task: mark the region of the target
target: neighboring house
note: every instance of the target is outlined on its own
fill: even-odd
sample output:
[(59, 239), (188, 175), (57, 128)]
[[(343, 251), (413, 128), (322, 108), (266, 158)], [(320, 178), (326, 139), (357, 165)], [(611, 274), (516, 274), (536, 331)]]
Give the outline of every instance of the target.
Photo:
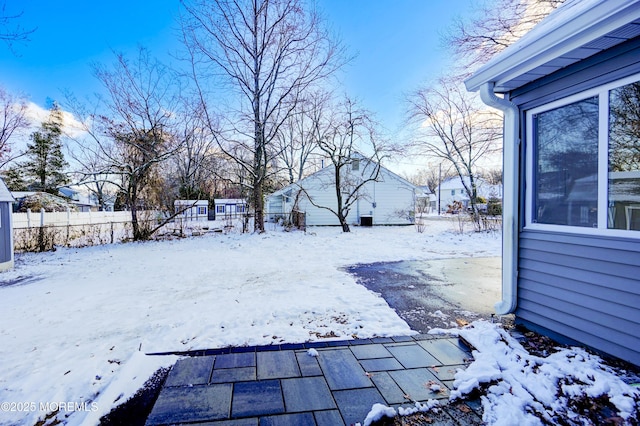
[[(448, 210), (448, 206), (453, 205), (454, 201), (460, 201), (465, 209), (469, 206), (470, 200), (464, 187), (460, 177), (453, 177), (443, 181), (439, 186), (440, 200), (440, 208), (443, 212)], [(491, 185), (481, 178), (477, 177), (474, 180), (476, 184), (477, 195), (486, 199), (495, 198), (502, 199), (502, 185)], [(464, 181), (469, 187), (469, 177), (465, 176)]]
[(464, 82), (470, 91), (480, 91), (483, 102), (505, 113), (504, 155), (503, 300), (495, 306), (498, 314), (515, 313), (517, 323), (564, 341), (578, 342), (640, 366), (640, 178), (640, 111), (640, 0), (580, 0), (565, 3), (520, 40), (495, 57)]
[(174, 200), (174, 208), (176, 213), (182, 211), (179, 217), (181, 217), (186, 220), (199, 221), (207, 221), (209, 212), (209, 202), (206, 200)]
[(231, 217), (235, 217), (246, 214), (248, 211), (248, 205), (246, 200), (242, 199), (214, 199), (215, 211), (215, 219), (222, 219)]
[(0, 271), (11, 269), (14, 264), (13, 229), (12, 224), (12, 205), (14, 199), (2, 179), (0, 179)]
[[(405, 225), (414, 223), (418, 187), (381, 166), (378, 180), (365, 183), (347, 217), (347, 223), (351, 225)], [(328, 207), (337, 210), (337, 199), (335, 189), (335, 169), (330, 165), (299, 181), (269, 195), (266, 202), (267, 220), (273, 222), (281, 218), (289, 218), (292, 208), (305, 213), (306, 226), (323, 225), (340, 225), (337, 216), (328, 209), (316, 206)], [(351, 178), (359, 176), (367, 179), (369, 171), (364, 159), (349, 165)]]
[[(100, 210), (100, 205), (97, 196), (93, 193), (88, 192), (85, 188), (80, 187), (80, 190), (70, 187), (61, 187), (58, 192), (65, 197), (71, 200), (71, 203), (75, 205), (77, 210), (81, 212), (98, 211)], [(115, 197), (105, 194), (104, 211), (113, 211), (114, 209)]]

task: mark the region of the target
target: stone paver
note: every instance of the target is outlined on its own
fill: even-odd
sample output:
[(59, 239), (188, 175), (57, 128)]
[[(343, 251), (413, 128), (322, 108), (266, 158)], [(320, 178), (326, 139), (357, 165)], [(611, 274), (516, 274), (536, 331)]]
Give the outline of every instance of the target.
[[(203, 350), (181, 359), (173, 366), (147, 420), (149, 426), (189, 423), (225, 426), (299, 425), (322, 426), (344, 426), (362, 422), (375, 402), (395, 407), (413, 405), (413, 401), (448, 398), (455, 372), (469, 362), (471, 355), (457, 339), (434, 338), (426, 335), (419, 335), (342, 341), (330, 341), (274, 346)], [(481, 424), (481, 410), (479, 405), (470, 408), (451, 406), (432, 417), (435, 424), (464, 426)], [(308, 355), (309, 348), (317, 349), (317, 356)], [(440, 386), (440, 390), (431, 388), (435, 385)]]
[(449, 340), (441, 339), (435, 339), (433, 340), (428, 340), (419, 342), (420, 345), (438, 360), (438, 364), (445, 365), (463, 364), (469, 357), (469, 354), (461, 349), (456, 345), (452, 344)]
[(204, 384), (208, 384), (215, 358), (211, 356), (205, 356), (203, 357), (192, 357), (181, 359), (175, 364), (167, 378), (164, 386), (186, 386)]
[[(448, 397), (448, 390), (445, 385), (441, 382), (426, 368), (419, 368), (417, 369), (412, 369), (393, 371), (389, 372), (389, 374), (403, 391), (406, 394), (411, 397), (412, 400), (423, 401), (431, 399), (440, 399)], [(438, 385), (441, 389), (437, 391), (431, 389), (431, 385)]]
[(298, 363), (302, 376), (318, 376), (322, 375), (322, 371), (317, 360), (317, 358), (308, 354), (306, 350), (305, 352), (296, 352), (296, 355)]
[(305, 413), (291, 414), (264, 417), (260, 418), (260, 426), (315, 426), (316, 424), (313, 414), (314, 413), (308, 412)]
[(257, 360), (258, 380), (282, 378), (300, 377), (301, 375), (297, 360), (294, 351), (274, 351), (272, 352), (261, 352), (257, 353)]
[(146, 424), (151, 425), (159, 425), (183, 422), (204, 421), (229, 418), (229, 407), (231, 400), (232, 384), (219, 384), (208, 386), (176, 387), (166, 387), (160, 393)]
[(350, 349), (358, 360), (366, 359), (383, 358), (389, 358), (393, 355), (388, 351), (384, 345), (380, 344), (372, 344), (370, 345), (354, 346)]
[(360, 388), (373, 386), (373, 384), (362, 367), (358, 362), (352, 352), (348, 349), (336, 349), (334, 350), (328, 350), (320, 352), (319, 358), (319, 362), (329, 386), (331, 390), (336, 390)]
[(240, 367), (256, 367), (255, 353), (234, 353), (232, 354), (217, 355), (214, 367), (216, 369), (235, 368)]
[(436, 365), (439, 365), (439, 361), (431, 355), (419, 345), (413, 344), (409, 345), (403, 344), (391, 345), (387, 346), (388, 349), (393, 355), (404, 367), (408, 369), (422, 367), (428, 367)]
[(285, 413), (280, 381), (276, 380), (269, 380), (267, 381), (241, 382), (234, 384), (232, 408), (231, 411), (233, 417), (246, 417), (259, 415)]
[(297, 412), (323, 410), (336, 408), (335, 402), (324, 378), (320, 377), (309, 377), (305, 378), (298, 378), (282, 380), (282, 386), (286, 408), (287, 412)]
[(376, 388), (361, 388), (357, 389), (345, 390), (333, 392), (333, 394), (345, 424), (349, 425), (353, 425), (364, 420), (374, 404), (383, 402), (383, 398)]

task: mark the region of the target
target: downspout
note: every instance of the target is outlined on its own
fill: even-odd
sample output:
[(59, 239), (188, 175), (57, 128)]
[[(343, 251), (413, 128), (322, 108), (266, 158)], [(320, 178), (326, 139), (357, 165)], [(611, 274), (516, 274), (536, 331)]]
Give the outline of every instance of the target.
[(486, 82), (480, 88), (480, 95), (483, 102), (487, 105), (503, 112), (504, 116), (503, 139), (503, 199), (502, 262), (502, 300), (494, 305), (497, 315), (505, 315), (515, 311), (517, 304), (518, 244), (518, 210), (519, 190), (518, 186), (519, 176), (519, 146), (520, 142), (519, 129), (519, 110), (515, 104), (495, 95), (493, 82)]

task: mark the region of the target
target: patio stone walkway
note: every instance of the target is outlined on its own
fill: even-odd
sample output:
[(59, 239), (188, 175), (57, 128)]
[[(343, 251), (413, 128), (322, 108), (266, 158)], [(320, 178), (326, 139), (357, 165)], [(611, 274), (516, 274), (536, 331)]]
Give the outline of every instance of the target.
[[(469, 363), (471, 356), (469, 349), (457, 339), (423, 335), (408, 337), (382, 338), (251, 347), (230, 348), (186, 353), (171, 369), (146, 423), (150, 426), (176, 424), (235, 425), (292, 425), (347, 426), (362, 422), (376, 402), (397, 408), (414, 406), (412, 401), (441, 400), (446, 403), (456, 369), (463, 368)], [(482, 423), (479, 403), (461, 407), (446, 407), (437, 414), (429, 414), (433, 425), (478, 425)], [(317, 356), (310, 355), (310, 349), (317, 351)]]

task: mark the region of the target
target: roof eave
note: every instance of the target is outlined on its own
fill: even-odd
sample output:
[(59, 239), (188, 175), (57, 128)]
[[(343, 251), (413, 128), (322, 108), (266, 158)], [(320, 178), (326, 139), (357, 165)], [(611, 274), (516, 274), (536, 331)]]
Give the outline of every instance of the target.
[(522, 84), (512, 83), (519, 77), (560, 57), (572, 51), (588, 44), (625, 25), (640, 19), (640, 2), (625, 0), (607, 0), (599, 3), (590, 8), (568, 18), (558, 20), (541, 35), (531, 38), (524, 37), (506, 49), (479, 69), (465, 81), (467, 90), (474, 92), (479, 90), (482, 85), (492, 81), (495, 85), (494, 92), (499, 93), (504, 93), (527, 83), (525, 80)]

